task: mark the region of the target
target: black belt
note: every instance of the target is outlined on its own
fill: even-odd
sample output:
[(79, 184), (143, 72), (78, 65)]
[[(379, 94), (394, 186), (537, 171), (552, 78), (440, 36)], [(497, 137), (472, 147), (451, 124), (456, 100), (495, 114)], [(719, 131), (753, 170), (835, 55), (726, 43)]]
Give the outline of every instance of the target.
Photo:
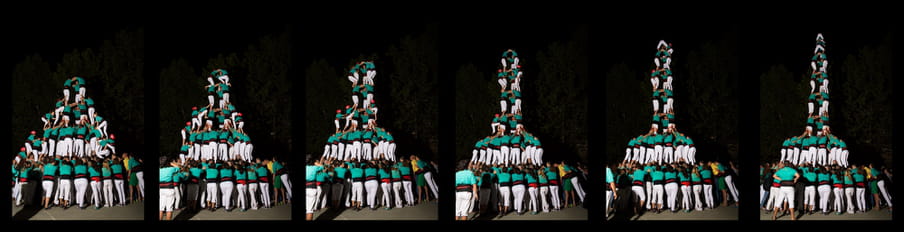
[(355, 182), (362, 182), (363, 178), (359, 177), (357, 178), (352, 178), (352, 181)]
[(512, 186), (512, 183), (510, 182), (500, 182), (499, 185), (500, 183), (500, 187), (508, 187)]
[(220, 178), (221, 183), (222, 182), (231, 181), (234, 179), (231, 177), (224, 177)]
[(87, 175), (83, 174), (76, 174), (75, 177), (75, 179), (83, 179), (88, 177)]
[(171, 189), (175, 187), (175, 183), (171, 182), (167, 182), (165, 183), (161, 183), (159, 184), (159, 188), (164, 189)]
[(456, 192), (468, 192), (472, 190), (472, 186), (470, 185), (457, 185), (456, 188)]
[(523, 185), (524, 181), (515, 181), (514, 180), (513, 185)]
[(794, 184), (794, 182), (792, 181), (781, 181), (780, 183), (782, 187), (791, 186), (795, 185)]
[(210, 183), (214, 183), (218, 182), (218, 179), (216, 178), (206, 178), (206, 180), (205, 178), (206, 182)]
[(666, 179), (665, 182), (665, 183), (669, 184), (667, 183), (673, 183), (677, 181), (676, 179)]
[(55, 179), (54, 176), (46, 175), (44, 177), (43, 175), (43, 180), (48, 180), (53, 181)]
[(643, 182), (641, 181), (633, 181), (633, 186), (643, 186)]
[(817, 184), (822, 185), (827, 185), (830, 183), (827, 181), (819, 181), (819, 183)]
[(375, 176), (366, 176), (365, 179), (365, 181), (375, 180), (379, 179)]
[(306, 182), (305, 188), (308, 189), (316, 189), (316, 182)]
[(658, 181), (653, 181), (653, 184), (656, 185), (662, 185), (663, 183), (664, 182), (660, 180)]

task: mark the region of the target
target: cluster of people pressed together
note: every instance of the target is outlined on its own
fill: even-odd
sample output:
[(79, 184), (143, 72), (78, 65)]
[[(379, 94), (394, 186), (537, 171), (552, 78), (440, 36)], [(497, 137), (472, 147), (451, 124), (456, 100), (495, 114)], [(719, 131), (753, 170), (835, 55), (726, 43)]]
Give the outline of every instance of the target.
[[(334, 120), (335, 132), (327, 139), (322, 155), (318, 158), (308, 158), (306, 169), (306, 220), (313, 220), (314, 212), (327, 208), (335, 209), (350, 208), (359, 211), (366, 207), (375, 210), (380, 206), (387, 210), (417, 205), (423, 199), (429, 200), (432, 192), (434, 200), (439, 196), (434, 177), (436, 170), (434, 163), (429, 163), (413, 155), (408, 158), (396, 156), (396, 144), (392, 133), (377, 125), (377, 108), (374, 97), (374, 79), (376, 75), (375, 64), (371, 61), (362, 61), (349, 68), (348, 79), (352, 84), (352, 105), (346, 105), (345, 110), (337, 109)], [(412, 188), (412, 182), (417, 183), (417, 188)]]
[[(826, 43), (821, 32), (816, 39), (816, 46), (811, 62), (810, 89), (808, 101), (808, 114), (805, 132), (801, 135), (788, 138), (783, 142), (780, 152), (781, 156), (778, 162), (760, 167), (761, 183), (761, 206), (768, 214), (771, 210), (773, 220), (790, 213), (791, 219), (796, 221), (795, 205), (804, 205), (804, 213), (813, 214), (818, 209), (827, 214), (834, 210), (837, 215), (841, 215), (845, 211), (849, 214), (882, 207), (882, 199), (891, 212), (892, 199), (888, 192), (888, 187), (891, 183), (891, 170), (884, 168), (874, 168), (872, 164), (865, 166), (848, 163), (849, 153), (846, 142), (831, 133), (829, 125), (829, 81), (827, 71)], [(867, 184), (871, 194), (866, 194)]]
[[(44, 115), (41, 119), (44, 123), (42, 134), (31, 131), (24, 145), (13, 159), (12, 166), (13, 197), (17, 206), (31, 202), (32, 194), (37, 192), (33, 186), (40, 182), (42, 200), (40, 205), (46, 209), (56, 206), (66, 208), (75, 205), (85, 210), (91, 202), (98, 209), (115, 205), (123, 206), (130, 202), (141, 201), (143, 197), (144, 183), (141, 161), (125, 154), (119, 157), (114, 146), (115, 135), (107, 133), (107, 121), (96, 113), (94, 100), (87, 95), (85, 78), (75, 76), (66, 80), (63, 85), (63, 97), (57, 100), (56, 109)], [(129, 197), (126, 198), (125, 180), (129, 183)]]
[(161, 157), (159, 182), (160, 196), (160, 220), (172, 220), (172, 211), (185, 208), (196, 209), (202, 208), (213, 211), (223, 206), (228, 213), (237, 208), (244, 212), (248, 209), (256, 210), (260, 207), (271, 208), (274, 202), (291, 202), (292, 194), (291, 182), (284, 162), (277, 161), (276, 156), (269, 160), (254, 159), (252, 154), (254, 147), (249, 136), (244, 131), (244, 122), (242, 113), (238, 112), (230, 99), (230, 79), (226, 70), (216, 68), (207, 78), (208, 105), (201, 107), (193, 107), (191, 119), (180, 132), (182, 136), (182, 145), (179, 152), (179, 160)]

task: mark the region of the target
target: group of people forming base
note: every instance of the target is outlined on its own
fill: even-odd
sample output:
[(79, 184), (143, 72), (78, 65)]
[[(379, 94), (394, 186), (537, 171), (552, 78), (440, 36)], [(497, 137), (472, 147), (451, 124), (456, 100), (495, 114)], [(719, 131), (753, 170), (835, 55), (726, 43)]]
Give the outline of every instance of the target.
[[(893, 205), (892, 197), (889, 193), (891, 182), (892, 170), (884, 167), (878, 168), (871, 164), (867, 165), (852, 165), (845, 167), (838, 165), (815, 165), (808, 162), (798, 166), (788, 161), (773, 163), (767, 163), (760, 166), (761, 185), (760, 196), (760, 205), (767, 214), (771, 212), (774, 220), (789, 213), (793, 221), (805, 214), (810, 215), (817, 213), (827, 215), (833, 211), (836, 215), (862, 213), (875, 209), (887, 207), (890, 213)], [(803, 208), (799, 215), (795, 215), (795, 209), (799, 209), (802, 204)], [(866, 194), (867, 188), (870, 194)]]
[[(422, 202), (431, 200), (431, 192), (434, 199), (438, 199), (438, 190), (435, 181), (436, 166), (413, 155), (408, 158), (402, 157), (396, 162), (385, 160), (375, 160), (359, 161), (354, 158), (350, 161), (332, 160), (325, 157), (310, 160), (306, 168), (306, 220), (313, 220), (313, 213), (325, 208), (336, 209), (350, 208), (359, 211), (365, 208), (376, 210), (381, 207), (388, 211), (397, 208), (412, 207)], [(412, 182), (417, 185), (412, 187)]]
[[(67, 209), (72, 206), (76, 206), (83, 210), (93, 205), (95, 209), (107, 208), (115, 206), (124, 206), (128, 203), (133, 203), (143, 201), (144, 195), (144, 181), (141, 160), (132, 157), (127, 153), (123, 153), (123, 157), (113, 155), (107, 158), (87, 157), (82, 158), (57, 156), (56, 157), (46, 156), (37, 161), (26, 160), (14, 161), (12, 168), (13, 186), (12, 196), (17, 207), (27, 203), (32, 203), (33, 195), (40, 192), (41, 199), (40, 206), (47, 210), (55, 206)], [(124, 185), (128, 180), (128, 189)]]
[(720, 201), (723, 206), (728, 206), (730, 199), (735, 206), (739, 205), (738, 191), (734, 181), (737, 177), (738, 170), (731, 161), (728, 166), (718, 162), (702, 162), (696, 165), (681, 163), (658, 165), (654, 163), (640, 164), (619, 164), (613, 167), (607, 167), (606, 182), (606, 188), (607, 199), (606, 203), (607, 215), (611, 212), (624, 215), (632, 215), (645, 209), (658, 214), (665, 210), (676, 213), (682, 210), (687, 213), (715, 208)]
[(475, 214), (478, 219), (494, 215), (499, 218), (511, 213), (522, 215), (530, 211), (531, 214), (547, 213), (584, 203), (586, 195), (581, 183), (586, 181), (588, 173), (586, 167), (580, 164), (576, 166), (565, 162), (536, 165), (528, 163), (518, 165), (470, 163), (467, 159), (458, 162), (455, 178), (456, 193), (455, 210), (456, 220), (468, 220), (469, 215)]
[(184, 209), (197, 210), (204, 209), (214, 211), (222, 206), (228, 213), (238, 208), (242, 213), (249, 209), (257, 210), (261, 207), (268, 208), (281, 203), (290, 204), (292, 197), (292, 185), (285, 163), (273, 158), (269, 160), (256, 159), (252, 162), (237, 160), (230, 161), (198, 160), (192, 160), (181, 162), (173, 158), (161, 157), (159, 175), (160, 205), (160, 220), (171, 220), (173, 211), (177, 209)]

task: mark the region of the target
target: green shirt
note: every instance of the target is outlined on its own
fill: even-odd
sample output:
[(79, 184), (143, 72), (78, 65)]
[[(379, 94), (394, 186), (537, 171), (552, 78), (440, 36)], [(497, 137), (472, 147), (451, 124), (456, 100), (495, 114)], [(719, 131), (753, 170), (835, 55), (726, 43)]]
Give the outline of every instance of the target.
[(462, 170), (455, 173), (455, 182), (456, 186), (463, 185), (476, 185), (477, 183), (477, 179), (472, 171), (468, 170)]
[(45, 164), (43, 168), (43, 175), (46, 176), (55, 176), (56, 173), (59, 167), (53, 164)]
[(172, 167), (163, 167), (165, 168), (160, 168), (159, 173), (159, 182), (162, 183), (166, 183), (177, 182), (181, 177), (182, 179), (182, 174), (179, 169), (180, 168)]
[(797, 173), (794, 169), (789, 167), (786, 167), (776, 171), (775, 175), (778, 176), (781, 181), (792, 181)]

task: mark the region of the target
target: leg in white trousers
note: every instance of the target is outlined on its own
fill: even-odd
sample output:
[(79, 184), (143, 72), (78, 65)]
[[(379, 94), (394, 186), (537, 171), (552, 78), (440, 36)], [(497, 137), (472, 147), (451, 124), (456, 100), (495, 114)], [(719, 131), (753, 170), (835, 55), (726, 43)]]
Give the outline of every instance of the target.
[(92, 194), (92, 199), (95, 206), (95, 207), (99, 208), (101, 203), (101, 193), (102, 195), (101, 187), (101, 183), (98, 181), (91, 181), (90, 186), (91, 184)]
[(835, 197), (834, 200), (834, 206), (835, 210), (837, 213), (841, 213), (842, 211), (843, 206), (842, 201), (844, 193), (844, 190), (841, 188), (833, 188), (833, 193)]
[(75, 183), (76, 193), (76, 202), (79, 207), (85, 207), (84, 201), (86, 193), (86, 190), (88, 186), (88, 180), (84, 178), (78, 178), (73, 182)]
[(113, 196), (113, 181), (110, 179), (105, 179), (107, 180), (103, 180), (103, 184), (104, 200), (105, 207), (112, 207), (113, 205), (114, 200)]
[(536, 187), (529, 187), (528, 190), (529, 196), (530, 194), (529, 205), (529, 210), (536, 212), (538, 211), (537, 201), (538, 193), (538, 188)]
[(258, 184), (256, 183), (250, 183), (248, 185), (251, 208), (254, 210), (258, 209), (257, 193), (258, 189)]
[(438, 191), (437, 186), (434, 179), (432, 177), (432, 172), (427, 172), (423, 174), (430, 189), (436, 198), (438, 199)]
[(866, 203), (865, 192), (865, 188), (863, 188), (857, 187), (859, 188), (854, 188), (856, 189), (857, 205), (859, 207), (857, 207), (859, 211), (866, 211)]
[(816, 187), (814, 186), (806, 186), (804, 190), (804, 203), (805, 209), (809, 209), (810, 206), (815, 206)]
[(667, 205), (671, 211), (676, 211), (676, 202), (677, 198), (678, 184), (673, 182), (674, 183), (669, 183), (665, 185), (665, 189), (667, 196)]
[(829, 194), (831, 190), (830, 186), (828, 185), (821, 185), (818, 187), (819, 199), (819, 207), (822, 211), (823, 213), (827, 213), (828, 211), (828, 204)]
[(402, 181), (402, 183), (404, 190), (405, 194), (404, 192), (405, 200), (406, 204), (412, 205), (414, 202), (414, 196), (412, 186), (412, 182), (410, 181)]
[(122, 206), (124, 206), (126, 202), (124, 187), (124, 181), (122, 180), (117, 179), (113, 181), (117, 192), (119, 203)]
[(704, 195), (706, 200), (706, 204), (711, 210), (714, 206), (712, 190), (712, 185), (710, 185), (704, 184), (703, 187)]
[(689, 186), (682, 185), (680, 188), (682, 195), (682, 203), (681, 205), (682, 209), (689, 210), (691, 209), (691, 205), (690, 201), (691, 195), (690, 191), (691, 187)]
[(358, 203), (362, 203), (364, 198), (363, 195), (363, 184), (360, 182), (353, 182), (351, 190), (351, 201), (354, 202)]
[(382, 191), (381, 201), (381, 205), (384, 207), (390, 207), (392, 202), (391, 201), (390, 197), (392, 193), (390, 189), (391, 185), (390, 183), (381, 182), (380, 186)]
[(738, 193), (738, 191), (731, 175), (726, 175), (724, 179), (731, 195), (733, 199), (736, 203), (739, 202)]
[(651, 196), (651, 204), (659, 204), (659, 206), (652, 206), (656, 209), (661, 209), (663, 201), (663, 191), (664, 189), (662, 185), (658, 184), (657, 184), (653, 186), (652, 191), (653, 192)]
[(511, 187), (509, 186), (500, 186), (499, 190), (500, 192), (500, 201), (504, 207), (510, 207), (511, 205)]
[(376, 208), (376, 204), (375, 199), (376, 201), (376, 195), (378, 186), (378, 182), (375, 180), (365, 181), (365, 186), (367, 194), (367, 203), (370, 208)]
[[(642, 186), (632, 186), (631, 190), (635, 193), (634, 194), (638, 196), (640, 200), (640, 202), (645, 202), (647, 198), (644, 191), (644, 187)], [(640, 206), (643, 207), (643, 205)]]
[(575, 191), (579, 197), (581, 201), (582, 205), (583, 204), (586, 193), (584, 191), (578, 180), (578, 177), (574, 177), (570, 180), (573, 185)]
[(559, 186), (557, 185), (551, 185), (549, 186), (550, 192), (552, 205), (554, 209), (559, 210), (557, 209), (561, 209), (561, 202), (559, 196)]
[(401, 208), (402, 206), (402, 200), (400, 196), (400, 194), (402, 183), (397, 181), (392, 183), (392, 187), (394, 196), (395, 208)]
[(237, 201), (240, 209), (245, 209), (249, 208), (246, 199), (247, 185), (245, 184), (238, 184), (237, 187), (238, 197)]
[(233, 207), (232, 202), (232, 193), (234, 189), (234, 183), (230, 181), (220, 182), (220, 189), (222, 198), (221, 199), (221, 203), (224, 207), (224, 208), (228, 210), (232, 208)]
[(473, 197), (472, 192), (456, 192), (455, 210), (455, 217), (467, 217), (470, 211), (472, 199)]
[(313, 188), (306, 188), (306, 213), (310, 214), (315, 212), (314, 211), (317, 199), (316, 194), (317, 196), (317, 189)]
[(854, 212), (854, 204), (855, 206), (853, 199), (854, 192), (854, 188), (850, 187), (849, 188), (845, 188), (845, 194), (847, 206), (847, 211), (849, 214), (853, 214)]
[(218, 201), (217, 195), (218, 189), (217, 183), (213, 182), (211, 183), (207, 183), (207, 188), (206, 195), (207, 193), (206, 200), (206, 201), (210, 202), (215, 205), (211, 206), (212, 207), (216, 207), (216, 205)]
[(286, 190), (286, 194), (290, 195), (289, 196), (289, 200), (293, 199), (292, 198), (292, 181), (289, 180), (289, 174), (283, 174), (279, 176), (279, 179), (283, 181), (283, 186), (285, 186)]
[(549, 187), (547, 186), (541, 186), (540, 189), (540, 198), (543, 212), (549, 212), (549, 205), (547, 201), (547, 196), (549, 193)]
[(703, 205), (701, 201), (700, 200), (700, 191), (701, 191), (703, 187), (698, 184), (696, 185), (694, 185), (694, 210), (695, 208), (698, 212), (699, 211), (703, 210)]
[(523, 202), (524, 194), (525, 190), (524, 185), (516, 185), (512, 187), (512, 192), (514, 200), (513, 202), (514, 206), (514, 210), (519, 213), (521, 213), (523, 208)]
[(893, 206), (892, 201), (892, 197), (888, 193), (885, 185), (885, 181), (883, 180), (879, 180), (877, 183), (877, 185), (889, 208)]
[(138, 179), (139, 192), (141, 197), (144, 198), (144, 190), (145, 188), (143, 175), (143, 171), (136, 173), (136, 176)]
[(272, 203), (270, 197), (270, 187), (269, 183), (265, 183), (262, 182), (258, 183), (260, 190), (261, 194), (261, 203), (266, 207), (271, 207)]

